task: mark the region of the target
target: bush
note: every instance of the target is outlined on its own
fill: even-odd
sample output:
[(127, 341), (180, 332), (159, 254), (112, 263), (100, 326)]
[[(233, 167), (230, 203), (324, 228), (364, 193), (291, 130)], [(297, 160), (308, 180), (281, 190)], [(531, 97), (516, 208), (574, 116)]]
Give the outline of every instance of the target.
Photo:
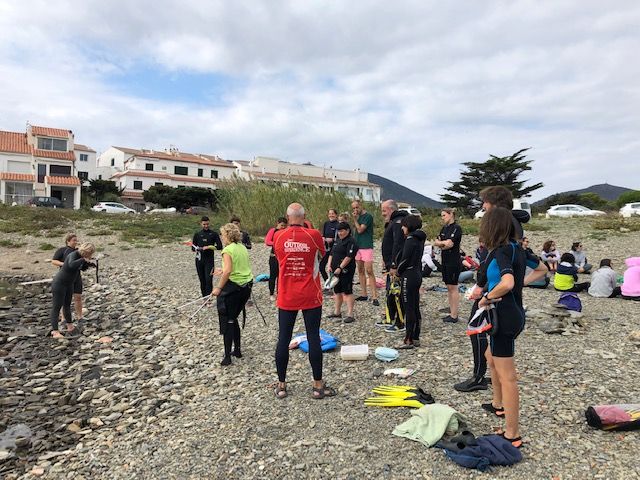
[(618, 208), (624, 207), (623, 206), (628, 203), (640, 202), (640, 190), (635, 190), (626, 192), (619, 196), (615, 203)]
[(163, 208), (174, 207), (178, 210), (183, 210), (191, 206), (206, 206), (212, 209), (216, 206), (217, 200), (217, 196), (216, 191), (205, 188), (197, 187), (173, 187), (161, 185), (163, 186), (153, 186), (143, 192), (143, 199), (147, 202), (159, 205)]
[(55, 249), (55, 246), (49, 243), (41, 243), (39, 247), (40, 250), (46, 251)]

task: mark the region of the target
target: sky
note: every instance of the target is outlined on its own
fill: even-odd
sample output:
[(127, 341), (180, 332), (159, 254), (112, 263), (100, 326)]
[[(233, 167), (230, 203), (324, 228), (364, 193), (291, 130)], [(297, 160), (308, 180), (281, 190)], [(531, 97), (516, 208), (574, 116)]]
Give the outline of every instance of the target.
[(450, 181), (458, 180), (462, 162), (481, 162), (493, 155), (506, 156), (526, 147), (534, 169), (523, 176), (546, 186), (532, 195), (533, 201), (553, 193), (605, 183), (640, 189), (640, 2), (634, 1), (410, 1), (180, 0), (128, 1), (0, 0), (0, 130), (24, 131), (26, 123), (74, 130), (75, 140), (100, 152), (112, 145), (163, 150), (172, 145), (185, 152), (215, 154), (226, 159), (249, 159), (259, 155), (346, 169), (358, 168), (389, 178), (436, 200)]

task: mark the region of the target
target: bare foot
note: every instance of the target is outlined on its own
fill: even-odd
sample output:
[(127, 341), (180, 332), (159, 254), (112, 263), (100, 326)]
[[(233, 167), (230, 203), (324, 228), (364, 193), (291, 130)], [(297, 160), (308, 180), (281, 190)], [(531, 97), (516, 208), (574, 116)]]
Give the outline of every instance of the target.
[(64, 338), (64, 336), (59, 330), (55, 330), (51, 332), (51, 337), (56, 338)]

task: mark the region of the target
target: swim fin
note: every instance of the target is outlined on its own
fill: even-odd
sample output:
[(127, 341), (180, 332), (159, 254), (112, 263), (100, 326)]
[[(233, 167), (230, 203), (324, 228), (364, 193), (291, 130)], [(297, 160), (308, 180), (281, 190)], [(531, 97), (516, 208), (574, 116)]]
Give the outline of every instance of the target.
[(380, 407), (399, 407), (420, 408), (425, 405), (416, 399), (404, 399), (397, 397), (370, 397), (364, 400), (365, 406)]
[(408, 398), (414, 396), (421, 398), (427, 403), (435, 403), (435, 401), (431, 395), (420, 387), (398, 386), (379, 386), (372, 389), (372, 392), (379, 395), (390, 397)]

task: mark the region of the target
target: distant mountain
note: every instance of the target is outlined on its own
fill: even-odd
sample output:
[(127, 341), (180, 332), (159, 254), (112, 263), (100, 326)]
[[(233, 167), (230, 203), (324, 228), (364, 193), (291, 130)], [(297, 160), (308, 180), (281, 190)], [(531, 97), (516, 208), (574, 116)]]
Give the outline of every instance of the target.
[(401, 202), (407, 203), (414, 207), (442, 208), (443, 204), (437, 201), (416, 192), (398, 183), (381, 176), (369, 173), (368, 176), (369, 181), (380, 186), (382, 191), (381, 196), (382, 200), (391, 199)]
[[(557, 194), (572, 194), (595, 193), (605, 200), (612, 201), (617, 199), (622, 194), (632, 189), (612, 185), (606, 184), (598, 184), (583, 189), (563, 192)], [(546, 201), (551, 197), (549, 196), (533, 203), (532, 206), (537, 206), (544, 205)]]

